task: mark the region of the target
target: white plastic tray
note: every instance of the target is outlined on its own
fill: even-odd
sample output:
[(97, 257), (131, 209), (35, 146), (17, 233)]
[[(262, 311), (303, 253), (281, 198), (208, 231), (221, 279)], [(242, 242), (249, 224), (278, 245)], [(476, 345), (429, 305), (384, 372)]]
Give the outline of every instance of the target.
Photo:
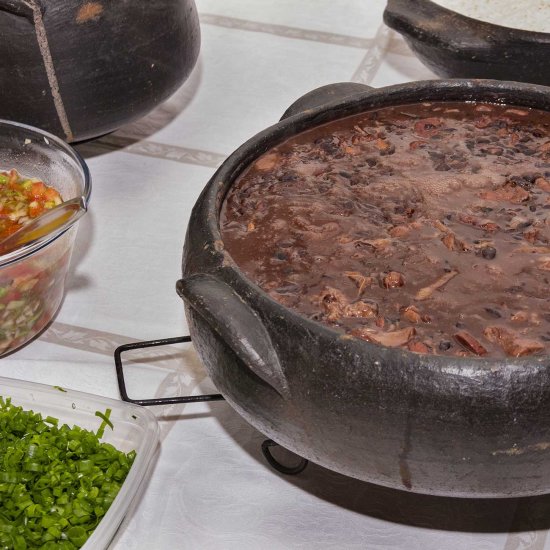
[(102, 440), (112, 444), (118, 449), (125, 452), (136, 450), (136, 458), (121, 489), (108, 511), (82, 549), (87, 550), (101, 550), (107, 548), (129, 510), (142, 484), (150, 472), (148, 467), (159, 443), (159, 428), (155, 416), (145, 408), (125, 402), (67, 389), (65, 391), (51, 386), (0, 377), (0, 396), (11, 397), (14, 405), (57, 418), (70, 426), (77, 425), (95, 432), (103, 420), (95, 415), (96, 410), (104, 413), (108, 407), (112, 411), (110, 416), (114, 429), (106, 427)]

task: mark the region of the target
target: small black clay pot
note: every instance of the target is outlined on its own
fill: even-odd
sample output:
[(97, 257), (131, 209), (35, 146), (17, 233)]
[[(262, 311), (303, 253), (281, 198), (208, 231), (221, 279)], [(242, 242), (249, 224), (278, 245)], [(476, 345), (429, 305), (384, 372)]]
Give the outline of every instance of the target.
[(460, 14), (427, 0), (388, 0), (383, 19), (387, 25), (401, 34), (419, 59), (439, 76), (448, 77), (501, 79), (550, 85), (550, 33), (535, 32), (510, 28), (481, 21)]
[(258, 430), (299, 455), (344, 474), (378, 484), (430, 494), (469, 497), (505, 497), (545, 493), (550, 490), (550, 358), (492, 359), (424, 355), (377, 345), (339, 333), (280, 305), (244, 276), (225, 249), (219, 230), (219, 212), (226, 193), (239, 175), (254, 159), (285, 139), (313, 126), (378, 107), (433, 100), (501, 102), (550, 110), (550, 88), (509, 82), (453, 80), (416, 82), (376, 90), (354, 84), (331, 85), (308, 94), (287, 111), (283, 120), (252, 138), (227, 159), (208, 184), (193, 209), (183, 254), (183, 277), (176, 286), (183, 299), (193, 341), (213, 381), (230, 404)]
[(0, 0), (0, 118), (31, 124), (55, 134), (67, 141), (80, 141), (107, 133), (143, 115), (169, 96), (187, 78), (197, 59), (200, 43), (199, 21), (193, 0), (58, 0)]

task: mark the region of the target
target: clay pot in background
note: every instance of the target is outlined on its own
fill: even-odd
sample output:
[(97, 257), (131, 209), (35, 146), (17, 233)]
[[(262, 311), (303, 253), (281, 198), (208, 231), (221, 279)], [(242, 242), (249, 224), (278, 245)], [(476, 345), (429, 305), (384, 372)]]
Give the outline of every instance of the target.
[(70, 142), (89, 139), (109, 132), (145, 114), (169, 96), (185, 81), (195, 64), (200, 46), (199, 20), (193, 0), (5, 0), (0, 0), (0, 117), (34, 125), (51, 132)]

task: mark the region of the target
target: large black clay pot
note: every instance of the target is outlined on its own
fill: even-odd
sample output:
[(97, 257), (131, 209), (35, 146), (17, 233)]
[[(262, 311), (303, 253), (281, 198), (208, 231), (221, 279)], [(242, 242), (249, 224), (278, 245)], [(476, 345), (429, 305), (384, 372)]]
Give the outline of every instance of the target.
[(550, 88), (510, 82), (453, 80), (418, 82), (378, 89), (345, 84), (325, 87), (309, 94), (290, 108), (282, 121), (252, 138), (229, 157), (208, 184), (194, 207), (187, 234), (183, 259), (183, 277), (177, 284), (178, 293), (184, 298), (192, 339), (213, 381), (231, 405), (256, 428), (285, 447), (310, 460), (347, 475), (386, 486), (430, 494), (469, 497), (507, 497), (550, 492), (550, 357), (511, 359), (458, 358), (418, 354), (368, 343), (314, 322), (280, 305), (244, 276), (224, 249), (219, 230), (219, 207), (236, 177), (259, 155), (294, 134), (326, 122), (382, 106), (432, 100), (501, 102), (550, 110)]
[(143, 115), (174, 92), (189, 74), (197, 59), (200, 43), (199, 21), (193, 0), (0, 0), (0, 117), (34, 125), (51, 132), (68, 141), (80, 141), (101, 135)]

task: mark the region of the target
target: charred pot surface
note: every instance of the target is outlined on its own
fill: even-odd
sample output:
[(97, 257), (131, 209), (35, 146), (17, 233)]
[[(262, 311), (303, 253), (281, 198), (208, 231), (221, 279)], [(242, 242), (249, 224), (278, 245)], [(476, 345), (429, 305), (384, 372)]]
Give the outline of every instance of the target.
[[(437, 99), (501, 102), (550, 110), (550, 91), (542, 87), (492, 81), (433, 81), (365, 91), (291, 117), (255, 136), (230, 156), (205, 189), (194, 208), (184, 247), (183, 276), (177, 290), (184, 299), (193, 341), (215, 384), (237, 411), (263, 433), (303, 457), (350, 476), (386, 486), (430, 494), (470, 497), (504, 497), (548, 493), (550, 468), (550, 381), (548, 357), (495, 360), (430, 356), (380, 346), (343, 335), (282, 307), (244, 277), (224, 249), (218, 225), (220, 207), (228, 189), (246, 166), (265, 151), (292, 135), (325, 122), (381, 106)], [(248, 318), (261, 327), (248, 331)]]

